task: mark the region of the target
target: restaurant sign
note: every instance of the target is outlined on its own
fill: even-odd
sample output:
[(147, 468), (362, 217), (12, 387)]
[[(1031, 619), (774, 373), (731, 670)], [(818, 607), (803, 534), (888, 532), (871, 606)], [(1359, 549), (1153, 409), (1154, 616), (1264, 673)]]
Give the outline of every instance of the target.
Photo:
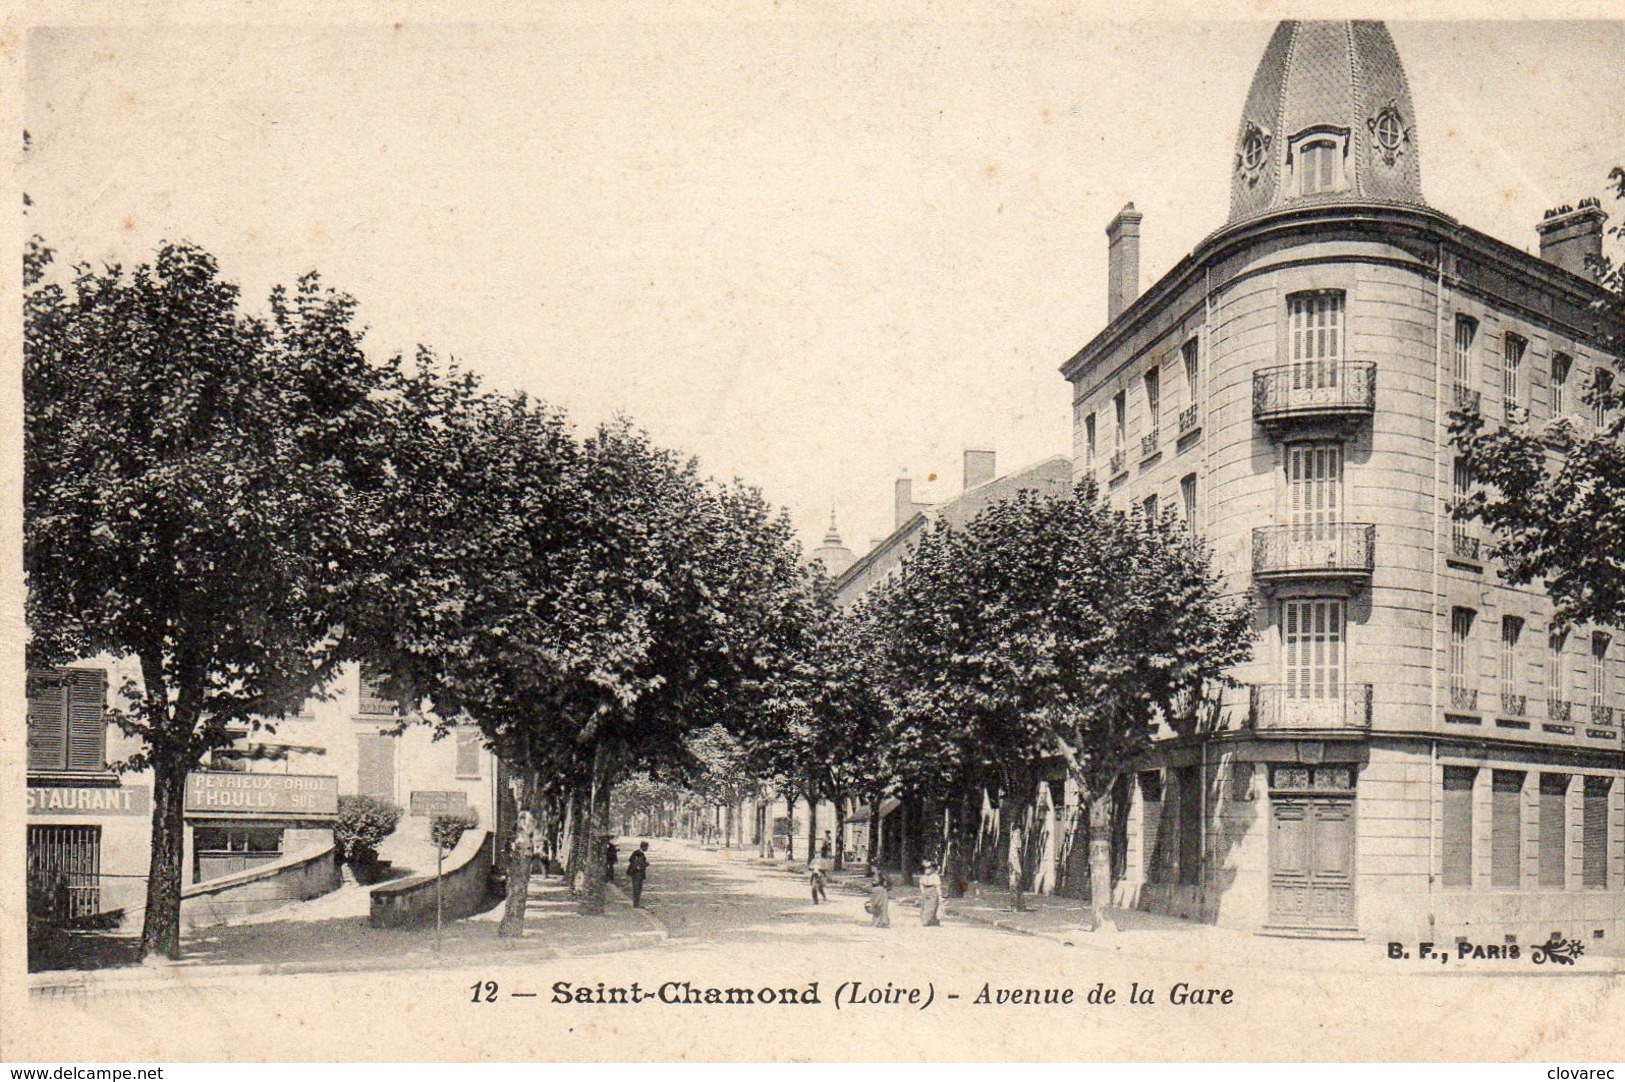
[(98, 815), (147, 816), (151, 813), (150, 786), (119, 786), (111, 787), (28, 787), (26, 810), (28, 815)]
[(243, 773), (235, 772), (195, 772), (188, 775), (185, 796), (185, 813), (191, 816), (231, 816), (332, 818), (337, 812), (337, 777), (329, 776)]

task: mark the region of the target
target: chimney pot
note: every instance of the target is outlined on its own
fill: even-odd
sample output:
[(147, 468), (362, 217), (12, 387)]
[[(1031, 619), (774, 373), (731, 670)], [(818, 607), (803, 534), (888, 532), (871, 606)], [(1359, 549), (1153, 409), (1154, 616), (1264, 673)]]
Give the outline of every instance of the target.
[(895, 527), (900, 527), (914, 514), (916, 506), (912, 496), (912, 479), (906, 476), (897, 479), (894, 486), (894, 499)]
[(1105, 229), (1108, 239), (1108, 322), (1112, 321), (1135, 300), (1138, 294), (1140, 271), (1139, 249), (1140, 243), (1140, 228), (1143, 216), (1131, 202), (1124, 206)]

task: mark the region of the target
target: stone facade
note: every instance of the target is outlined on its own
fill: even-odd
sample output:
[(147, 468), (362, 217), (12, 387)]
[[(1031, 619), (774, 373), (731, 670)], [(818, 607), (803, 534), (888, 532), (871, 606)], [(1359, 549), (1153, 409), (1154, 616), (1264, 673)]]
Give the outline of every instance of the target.
[[(1621, 641), (1611, 629), (1579, 628), (1549, 642), (1551, 605), (1539, 589), (1507, 587), (1484, 556), (1489, 541), (1448, 514), (1459, 484), (1448, 428), (1451, 409), (1469, 404), (1495, 422), (1536, 426), (1585, 411), (1579, 398), (1597, 370), (1619, 371), (1604, 330), (1618, 314), (1589, 280), (1468, 228), (1421, 203), (1418, 144), (1397, 55), (1381, 24), (1282, 24), (1259, 69), (1238, 136), (1231, 220), (1128, 307), (1062, 369), (1074, 388), (1075, 472), (1121, 507), (1179, 508), (1211, 545), (1230, 586), (1255, 604), (1255, 660), (1237, 670), (1210, 732), (1161, 744), (1135, 786), (1121, 896), (1128, 903), (1243, 928), (1378, 938), (1540, 942), (1554, 932), (1615, 948), (1625, 936), (1625, 757), (1620, 734)], [(1288, 174), (1309, 161), (1286, 153), (1322, 131), (1335, 133), (1323, 189), (1301, 195)], [(1195, 777), (1201, 800), (1172, 798)]]

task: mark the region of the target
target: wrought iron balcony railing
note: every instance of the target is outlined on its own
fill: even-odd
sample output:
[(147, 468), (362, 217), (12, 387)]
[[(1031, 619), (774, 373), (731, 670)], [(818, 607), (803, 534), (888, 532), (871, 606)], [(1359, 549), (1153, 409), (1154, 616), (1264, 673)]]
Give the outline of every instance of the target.
[(1500, 696), (1500, 710), (1502, 716), (1512, 718), (1523, 718), (1527, 711), (1527, 695), (1521, 694), (1502, 692)]
[(1453, 404), (1455, 408), (1464, 412), (1478, 412), (1480, 408), (1481, 396), (1479, 391), (1470, 389), (1463, 384), (1454, 384), (1453, 389)]
[(1109, 461), (1109, 474), (1114, 477), (1124, 472), (1126, 468), (1126, 451), (1119, 449), (1111, 457)]
[(1481, 541), (1479, 537), (1463, 532), (1454, 532), (1452, 536), (1451, 551), (1454, 557), (1475, 562), (1480, 561)]
[(1357, 422), (1374, 414), (1375, 364), (1371, 362), (1343, 361), (1313, 361), (1272, 367), (1256, 371), (1253, 377), (1253, 409), (1255, 420), (1269, 428), (1280, 428), (1298, 421), (1338, 419)]
[(1460, 711), (1478, 711), (1478, 689), (1454, 685), (1449, 688), (1450, 705), (1452, 709)]
[(1374, 568), (1374, 546), (1375, 526), (1367, 523), (1342, 523), (1338, 524), (1297, 525), (1256, 527), (1253, 532), (1253, 569), (1255, 580), (1326, 577), (1369, 580)]
[(1592, 704), (1590, 708), (1590, 723), (1595, 726), (1613, 728), (1616, 724), (1616, 711), (1614, 707), (1597, 704)]
[(1291, 684), (1252, 685), (1249, 689), (1249, 723), (1252, 728), (1263, 730), (1369, 730), (1371, 723), (1372, 685), (1343, 683), (1319, 687)]
[(1547, 704), (1547, 717), (1549, 721), (1557, 723), (1566, 723), (1571, 720), (1572, 712), (1572, 703), (1566, 700), (1548, 699)]
[(1194, 403), (1181, 411), (1178, 417), (1178, 435), (1183, 435), (1197, 428), (1200, 420), (1200, 412), (1199, 405)]
[(1147, 458), (1157, 453), (1160, 445), (1160, 429), (1153, 428), (1150, 433), (1141, 439), (1140, 449), (1142, 458)]
[(365, 715), (392, 716), (396, 714), (397, 710), (396, 702), (389, 699), (363, 695), (359, 698), (358, 713)]

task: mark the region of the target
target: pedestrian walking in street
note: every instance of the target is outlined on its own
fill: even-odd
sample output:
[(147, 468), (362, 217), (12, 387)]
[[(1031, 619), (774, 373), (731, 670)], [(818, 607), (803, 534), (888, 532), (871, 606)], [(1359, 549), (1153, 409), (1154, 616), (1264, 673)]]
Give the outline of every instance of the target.
[(817, 863), (810, 861), (807, 867), (812, 900), (815, 905), (827, 901), (827, 895), (825, 887), (826, 881), (825, 873)]
[(889, 913), (889, 881), (882, 872), (876, 871), (869, 898), (865, 904), (865, 911), (870, 914), (872, 927), (890, 928)]
[(605, 860), (606, 864), (605, 875), (606, 882), (613, 882), (615, 870), (618, 859), (618, 849), (611, 839), (605, 843)]
[(634, 851), (629, 858), (628, 865), (628, 873), (632, 891), (632, 903), (635, 908), (641, 908), (641, 896), (649, 865), (648, 859), (646, 855), (649, 845), (647, 841), (642, 841), (638, 850)]
[(923, 867), (923, 873), (920, 879), (920, 910), (922, 926), (933, 927), (940, 925), (939, 912), (941, 900), (941, 877), (934, 862), (926, 861)]
[(830, 859), (833, 854), (833, 844), (831, 832), (826, 830), (820, 844), (819, 856), (823, 859)]

